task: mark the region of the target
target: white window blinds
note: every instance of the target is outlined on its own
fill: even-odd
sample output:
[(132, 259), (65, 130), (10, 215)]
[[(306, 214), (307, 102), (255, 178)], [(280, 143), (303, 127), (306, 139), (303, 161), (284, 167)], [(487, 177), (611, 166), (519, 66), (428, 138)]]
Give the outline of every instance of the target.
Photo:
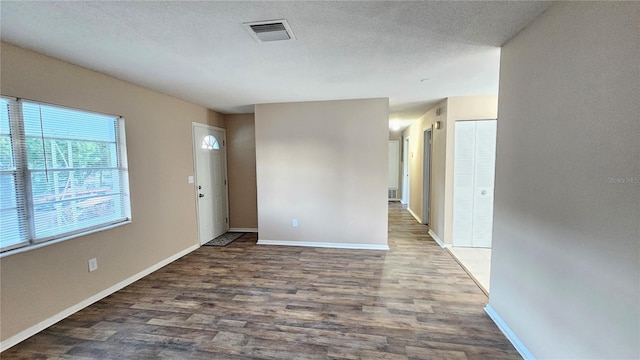
[(56, 239), (69, 237), (130, 220), (130, 211), (124, 135), (124, 122), (122, 118), (16, 99), (1, 98), (0, 146), (0, 216), (0, 244), (3, 251)]

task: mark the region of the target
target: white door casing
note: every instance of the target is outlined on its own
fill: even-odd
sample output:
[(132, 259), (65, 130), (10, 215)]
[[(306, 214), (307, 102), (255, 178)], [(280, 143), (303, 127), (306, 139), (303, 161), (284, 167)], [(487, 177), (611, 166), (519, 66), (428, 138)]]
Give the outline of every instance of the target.
[(224, 129), (214, 127), (202, 124), (193, 123), (193, 136), (195, 171), (195, 183), (197, 207), (198, 238), (201, 245), (224, 233), (228, 230), (228, 204), (226, 160), (226, 133)]

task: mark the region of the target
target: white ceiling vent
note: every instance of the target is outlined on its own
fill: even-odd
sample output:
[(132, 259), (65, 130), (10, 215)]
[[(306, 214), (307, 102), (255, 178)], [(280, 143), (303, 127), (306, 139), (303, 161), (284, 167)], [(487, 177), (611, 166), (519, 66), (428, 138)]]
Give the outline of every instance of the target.
[(291, 28), (285, 19), (274, 20), (244, 23), (244, 24), (248, 29), (250, 33), (257, 41), (262, 42), (290, 40), (294, 40), (295, 38), (291, 29)]

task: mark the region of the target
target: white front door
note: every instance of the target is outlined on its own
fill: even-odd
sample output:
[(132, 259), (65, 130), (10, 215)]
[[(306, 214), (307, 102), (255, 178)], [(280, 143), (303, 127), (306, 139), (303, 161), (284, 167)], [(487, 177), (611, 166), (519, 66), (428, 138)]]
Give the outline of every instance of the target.
[(226, 172), (226, 161), (225, 130), (205, 125), (193, 123), (193, 129), (194, 151), (196, 174), (195, 182), (197, 193), (198, 234), (200, 245), (205, 243), (224, 233), (228, 230), (228, 206)]

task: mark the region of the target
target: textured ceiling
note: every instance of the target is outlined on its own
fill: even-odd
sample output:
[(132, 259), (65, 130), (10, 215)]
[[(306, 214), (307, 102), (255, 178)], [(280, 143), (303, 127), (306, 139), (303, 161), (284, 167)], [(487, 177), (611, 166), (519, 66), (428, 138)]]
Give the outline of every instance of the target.
[[(80, 2), (15, 2), (2, 0), (0, 4), (1, 38), (7, 42), (76, 64), (226, 113), (253, 112), (253, 104), (263, 103), (382, 97), (390, 97), (391, 119), (410, 119), (421, 115), (438, 100), (450, 96), (497, 94), (500, 47), (549, 6), (547, 2), (404, 2), (355, 1), (309, 2), (170, 1)], [(242, 24), (246, 22), (287, 18), (296, 37), (293, 41), (257, 43)]]

